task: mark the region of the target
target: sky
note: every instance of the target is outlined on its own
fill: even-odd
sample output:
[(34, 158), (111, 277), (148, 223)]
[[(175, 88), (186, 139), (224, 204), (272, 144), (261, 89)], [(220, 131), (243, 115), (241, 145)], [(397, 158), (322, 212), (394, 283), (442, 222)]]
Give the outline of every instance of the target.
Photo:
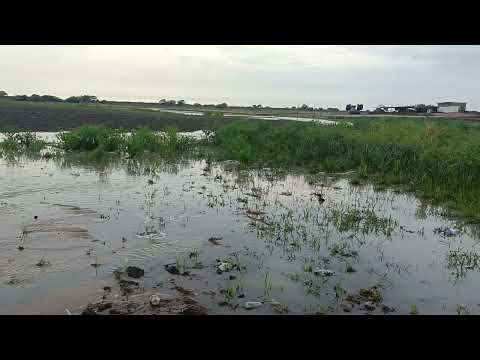
[(230, 105), (299, 106), (305, 104), (316, 107), (335, 107), (344, 108), (346, 104), (363, 104), (368, 110), (379, 105), (430, 104), (445, 101), (467, 102), (467, 110), (480, 110), (480, 46), (330, 46), (294, 45), (289, 46), (191, 45), (133, 45), (129, 46), (107, 45), (84, 46), (76, 45), (54, 46), (0, 46), (0, 89), (11, 95), (47, 94), (65, 97), (84, 94), (95, 95), (100, 99), (136, 101), (157, 101), (164, 98), (204, 103), (217, 103), (226, 102)]

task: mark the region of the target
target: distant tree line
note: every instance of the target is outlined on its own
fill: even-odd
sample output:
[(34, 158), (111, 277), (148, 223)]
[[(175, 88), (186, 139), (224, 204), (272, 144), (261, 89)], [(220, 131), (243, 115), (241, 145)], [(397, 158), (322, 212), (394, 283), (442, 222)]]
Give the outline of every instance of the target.
[(58, 97), (51, 95), (40, 95), (34, 94), (30, 96), (24, 95), (18, 95), (14, 97), (15, 100), (20, 101), (44, 102), (56, 102), (77, 103), (105, 103), (105, 100), (99, 101), (97, 97), (92, 95), (72, 96), (64, 100)]
[(160, 105), (167, 106), (184, 106), (205, 107), (211, 107), (224, 108), (228, 108), (228, 104), (224, 102), (219, 104), (199, 104), (201, 103), (188, 104), (184, 101), (186, 100), (181, 100), (175, 101), (177, 100), (171, 100), (161, 99), (159, 102)]
[(0, 90), (0, 97), (7, 96), (8, 95), (7, 92), (6, 92), (2, 90)]

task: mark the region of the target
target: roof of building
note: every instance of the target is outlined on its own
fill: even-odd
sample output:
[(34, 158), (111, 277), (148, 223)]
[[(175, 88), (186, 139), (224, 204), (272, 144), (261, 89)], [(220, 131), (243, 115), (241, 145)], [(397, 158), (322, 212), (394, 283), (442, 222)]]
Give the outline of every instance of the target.
[(437, 106), (458, 106), (465, 105), (468, 103), (464, 102), (441, 102), (437, 104), (439, 105)]

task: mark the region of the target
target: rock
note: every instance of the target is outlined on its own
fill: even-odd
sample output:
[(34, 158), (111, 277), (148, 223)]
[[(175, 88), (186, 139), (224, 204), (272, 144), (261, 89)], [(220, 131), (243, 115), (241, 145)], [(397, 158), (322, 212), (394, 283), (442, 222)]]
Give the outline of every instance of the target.
[(345, 304), (342, 306), (342, 310), (345, 312), (351, 312), (353, 310), (353, 306), (350, 304)]
[(126, 269), (126, 273), (129, 277), (138, 279), (144, 275), (144, 270), (138, 267), (134, 266), (128, 266)]
[(382, 310), (384, 313), (388, 313), (396, 311), (395, 310), (395, 308), (387, 306), (388, 305), (383, 304), (382, 306)]
[(149, 179), (148, 182), (148, 184), (152, 185), (153, 183), (154, 185), (154, 181), (151, 179)]
[(220, 237), (211, 237), (207, 240), (214, 245), (222, 245), (222, 243), (220, 241), (224, 238)]
[(202, 292), (202, 294), (213, 296), (217, 293), (213, 290), (211, 290), (203, 289)]
[(372, 301), (368, 301), (364, 303), (364, 308), (368, 311), (374, 311), (376, 307), (374, 303)]
[(139, 283), (134, 281), (122, 279), (122, 280), (119, 281), (120, 288), (122, 291), (124, 295), (130, 294), (134, 292), (135, 290), (139, 288)]
[(182, 294), (185, 295), (192, 295), (196, 296), (199, 295), (192, 290), (184, 288), (185, 287), (179, 286), (178, 285), (173, 288)]
[(244, 304), (244, 308), (248, 310), (255, 309), (262, 306), (263, 304), (260, 302), (248, 301)]
[(234, 275), (230, 275), (229, 278), (229, 280), (235, 280), (236, 278), (236, 276)]
[(107, 292), (111, 292), (111, 287), (110, 286), (106, 286), (102, 289)]
[(334, 275), (334, 271), (326, 269), (322, 269), (317, 267), (318, 268), (315, 268), (313, 272), (314, 272), (315, 275), (324, 276), (330, 276)]
[(347, 274), (348, 273), (351, 273), (356, 272), (356, 269), (349, 265), (348, 265), (346, 269)]
[(186, 271), (182, 273), (181, 273), (176, 264), (166, 264), (165, 267), (166, 271), (172, 274), (177, 275), (188, 275), (189, 273), (190, 272)]
[(155, 294), (151, 296), (149, 301), (151, 306), (155, 307), (160, 305), (161, 301), (160, 297), (157, 295)]

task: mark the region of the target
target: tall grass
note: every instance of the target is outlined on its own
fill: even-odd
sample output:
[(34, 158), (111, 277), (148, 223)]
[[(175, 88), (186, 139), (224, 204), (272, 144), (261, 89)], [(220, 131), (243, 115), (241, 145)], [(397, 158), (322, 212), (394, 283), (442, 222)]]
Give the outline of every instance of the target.
[(83, 126), (70, 132), (65, 132), (58, 135), (59, 146), (68, 152), (81, 151), (95, 151), (97, 157), (103, 152), (112, 152), (123, 153), (127, 155), (131, 158), (147, 154), (158, 154), (164, 156), (174, 156), (183, 154), (194, 148), (195, 140), (179, 135), (176, 129), (170, 128), (164, 133), (158, 133), (146, 128), (137, 129), (128, 134), (121, 130), (114, 129), (96, 126)]
[(2, 133), (5, 137), (3, 141), (0, 141), (0, 149), (7, 153), (38, 153), (46, 147), (47, 143), (43, 140), (38, 138), (35, 133), (29, 132), (18, 132), (12, 129), (2, 130)]
[(417, 194), (448, 206), (464, 215), (480, 219), (480, 130), (477, 125), (453, 121), (361, 119), (354, 122), (354, 126), (323, 126), (316, 124), (277, 124), (265, 122), (252, 123), (240, 122), (222, 127), (216, 133), (213, 143), (220, 158), (238, 160), (250, 166), (303, 167), (329, 172), (357, 170), (359, 178), (374, 178), (384, 184), (398, 184)]

